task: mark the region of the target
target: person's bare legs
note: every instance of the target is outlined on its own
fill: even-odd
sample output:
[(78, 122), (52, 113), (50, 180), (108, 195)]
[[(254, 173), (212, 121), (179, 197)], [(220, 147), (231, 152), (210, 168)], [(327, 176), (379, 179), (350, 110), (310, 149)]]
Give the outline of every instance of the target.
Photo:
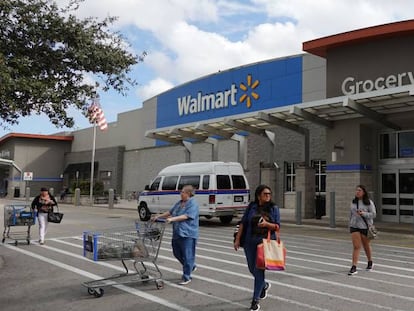
[(368, 261), (372, 261), (372, 251), (370, 243), (370, 241), (367, 237), (367, 236), (361, 234), (362, 245), (363, 247)]
[(355, 232), (351, 233), (353, 247), (352, 260), (352, 265), (357, 266), (359, 258), (362, 241), (362, 234), (359, 232)]
[(358, 273), (357, 270), (357, 266), (359, 258), (361, 246), (362, 242), (361, 233), (357, 231), (358, 232), (352, 232), (351, 235), (353, 247), (352, 258), (352, 265), (350, 270), (348, 273), (348, 275), (353, 275)]

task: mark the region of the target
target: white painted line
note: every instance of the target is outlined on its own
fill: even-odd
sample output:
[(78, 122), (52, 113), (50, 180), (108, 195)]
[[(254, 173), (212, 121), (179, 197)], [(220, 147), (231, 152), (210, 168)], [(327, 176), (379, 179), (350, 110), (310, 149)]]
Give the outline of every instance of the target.
[[(349, 262), (350, 260), (351, 259), (346, 259), (339, 257), (328, 256), (324, 256), (316, 254), (312, 254), (303, 252), (293, 251), (288, 249), (288, 254), (291, 253), (298, 254), (306, 256), (321, 258), (338, 261), (345, 261)], [(414, 268), (409, 268), (393, 266), (379, 264), (375, 262), (375, 266), (386, 268), (384, 269), (398, 270), (406, 272), (414, 272)], [(413, 276), (401, 275), (401, 277), (414, 278)], [(374, 270), (373, 270), (372, 272), (378, 272)], [(380, 273), (384, 274), (382, 270)], [(395, 274), (389, 273), (393, 276)]]
[[(291, 289), (299, 290), (323, 296), (340, 299), (349, 302), (353, 302), (381, 309), (393, 311), (401, 311), (403, 310), (398, 310), (392, 307), (388, 307), (372, 303), (343, 296), (332, 294), (311, 289), (278, 282), (270, 280), (268, 282), (284, 287), (287, 287)], [(352, 285), (348, 285), (341, 283), (323, 280), (319, 279), (295, 274), (284, 271), (282, 273), (290, 276), (337, 286), (341, 287), (341, 286), (355, 290), (363, 290), (376, 293), (382, 295), (414, 301), (414, 298), (376, 291)], [(192, 277), (198, 279), (208, 282), (245, 291), (251, 292), (251, 289), (208, 278), (196, 275)], [(248, 275), (198, 264), (198, 266), (208, 270), (211, 270), (225, 274), (228, 274), (242, 278), (252, 279), (251, 275)], [(305, 306), (308, 308), (318, 310), (324, 310), (314, 306), (313, 306), (281, 297), (269, 295), (271, 298), (293, 304), (298, 305)], [(238, 263), (231, 261), (219, 259), (212, 257), (196, 255), (201, 258), (234, 265), (244, 266), (247, 264)], [(173, 273), (182, 274), (182, 271), (163, 266), (158, 265), (159, 268)], [(157, 257), (171, 261), (175, 261), (175, 259), (170, 257), (160, 255)], [(82, 248), (82, 246), (73, 243), (74, 247)], [(163, 250), (170, 251), (170, 249), (162, 248)], [(59, 240), (55, 239), (57, 242), (61, 242)]]
[[(278, 296), (269, 295), (268, 297), (287, 303), (295, 305), (312, 310), (323, 311), (330, 311), (330, 310), (311, 305), (288, 299)], [(223, 282), (209, 278), (198, 276), (191, 276), (195, 279), (198, 279), (207, 282), (232, 288), (251, 293), (251, 289), (249, 288), (239, 286), (234, 284), (230, 284), (226, 282)], [(86, 260), (91, 261), (82, 256), (73, 254), (68, 252), (53, 248), (50, 248), (59, 253), (62, 253), (69, 256), (76, 257), (76, 258), (81, 257)], [(173, 273), (181, 275), (182, 271), (175, 269), (163, 266), (157, 265), (161, 269)], [(51, 240), (78, 248), (83, 248), (82, 246), (57, 239), (51, 239)], [(109, 266), (117, 267), (108, 263), (98, 261), (93, 263)], [(253, 279), (250, 275), (246, 276), (245, 274), (236, 274), (236, 275), (244, 278)], [(175, 259), (165, 256), (160, 256), (158, 257), (171, 261), (176, 261)], [(212, 268), (202, 265), (198, 266), (213, 270)], [(186, 290), (189, 288), (179, 286), (182, 290)], [(217, 296), (207, 295), (210, 297), (215, 297)], [(220, 270), (221, 271), (229, 273), (228, 271)], [(276, 282), (270, 281), (269, 282), (277, 284)], [(241, 265), (245, 267), (245, 264)]]
[[(376, 246), (373, 251), (374, 255), (377, 253), (381, 253), (381, 258), (378, 258), (379, 260), (388, 262), (399, 263), (404, 263), (411, 262), (414, 255), (414, 251), (412, 254), (408, 255), (397, 254), (383, 253), (386, 251), (380, 251)], [(351, 252), (337, 252), (326, 249), (326, 244), (323, 250), (320, 249), (321, 245), (319, 245), (312, 247), (312, 245), (308, 243), (307, 244), (301, 243), (307, 246), (302, 246), (297, 242), (293, 242), (297, 245), (288, 244), (284, 241), (286, 246), (288, 245), (290, 249), (295, 249), (307, 251), (313, 252), (322, 251), (326, 254), (332, 253), (337, 254), (342, 254), (349, 257)], [(352, 247), (350, 243), (346, 246), (349, 248)], [(393, 259), (391, 258), (399, 258), (397, 259)]]
[[(71, 272), (78, 274), (91, 279), (96, 280), (102, 279), (102, 277), (77, 268), (43, 256), (14, 246), (3, 244), (3, 246), (9, 249), (37, 259), (48, 263)], [(174, 310), (183, 311), (191, 311), (191, 310), (173, 303), (166, 300), (153, 295), (138, 290), (134, 288), (129, 287), (122, 285), (115, 285), (113, 286), (121, 290), (142, 298), (146, 299), (154, 303), (160, 304), (170, 308)], [(54, 250), (54, 248), (46, 247), (49, 249)]]

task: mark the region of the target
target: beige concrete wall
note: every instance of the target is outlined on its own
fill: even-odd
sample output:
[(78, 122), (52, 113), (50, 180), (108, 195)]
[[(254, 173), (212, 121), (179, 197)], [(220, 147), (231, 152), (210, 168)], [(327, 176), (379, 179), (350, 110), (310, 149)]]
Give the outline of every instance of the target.
[(304, 218), (315, 218), (315, 172), (313, 168), (305, 167), (298, 167), (296, 170), (296, 191), (301, 193), (301, 216)]
[(303, 57), (303, 84), (302, 88), (303, 96), (303, 102), (312, 101), (318, 100), (326, 98), (326, 59), (316, 56), (308, 54), (304, 54)]
[[(124, 146), (128, 150), (155, 146), (155, 140), (146, 138), (145, 133), (146, 130), (155, 128), (156, 110), (156, 98), (153, 98), (145, 103), (142, 108), (118, 114), (117, 121), (108, 124), (108, 130), (102, 131), (97, 128), (96, 133), (96, 149), (120, 146)], [(72, 152), (91, 150), (93, 139), (93, 127), (91, 127), (73, 132), (74, 140), (72, 146)]]
[(331, 203), (330, 197), (330, 193), (333, 192), (335, 193), (335, 214), (336, 218), (349, 218), (349, 210), (352, 199), (355, 197), (355, 190), (357, 185), (362, 184), (365, 186), (370, 193), (373, 192), (373, 173), (370, 171), (337, 171), (339, 172), (332, 171), (327, 176), (327, 190), (326, 207), (327, 216), (330, 217), (330, 212), (329, 208)]

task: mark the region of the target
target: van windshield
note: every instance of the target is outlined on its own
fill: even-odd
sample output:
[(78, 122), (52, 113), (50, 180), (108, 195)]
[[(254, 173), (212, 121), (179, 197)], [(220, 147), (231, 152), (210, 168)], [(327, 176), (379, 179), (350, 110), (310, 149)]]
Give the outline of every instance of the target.
[(152, 183), (150, 187), (149, 186), (149, 190), (155, 191), (156, 189), (157, 191), (161, 180), (161, 177), (157, 177)]

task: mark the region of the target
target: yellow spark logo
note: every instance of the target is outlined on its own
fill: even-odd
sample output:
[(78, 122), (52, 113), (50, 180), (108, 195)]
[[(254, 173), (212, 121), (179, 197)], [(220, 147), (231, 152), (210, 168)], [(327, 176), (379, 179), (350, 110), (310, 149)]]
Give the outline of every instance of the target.
[[(245, 102), (246, 102), (247, 108), (251, 108), (251, 97), (256, 100), (260, 99), (259, 98), (259, 95), (254, 91), (257, 87), (259, 84), (259, 80), (255, 80), (252, 84), (252, 76), (249, 74), (247, 77), (247, 87), (242, 81), (239, 86), (241, 90), (242, 90), (246, 93), (242, 95), (239, 100), (240, 103)], [(247, 93), (250, 88), (250, 95)]]

